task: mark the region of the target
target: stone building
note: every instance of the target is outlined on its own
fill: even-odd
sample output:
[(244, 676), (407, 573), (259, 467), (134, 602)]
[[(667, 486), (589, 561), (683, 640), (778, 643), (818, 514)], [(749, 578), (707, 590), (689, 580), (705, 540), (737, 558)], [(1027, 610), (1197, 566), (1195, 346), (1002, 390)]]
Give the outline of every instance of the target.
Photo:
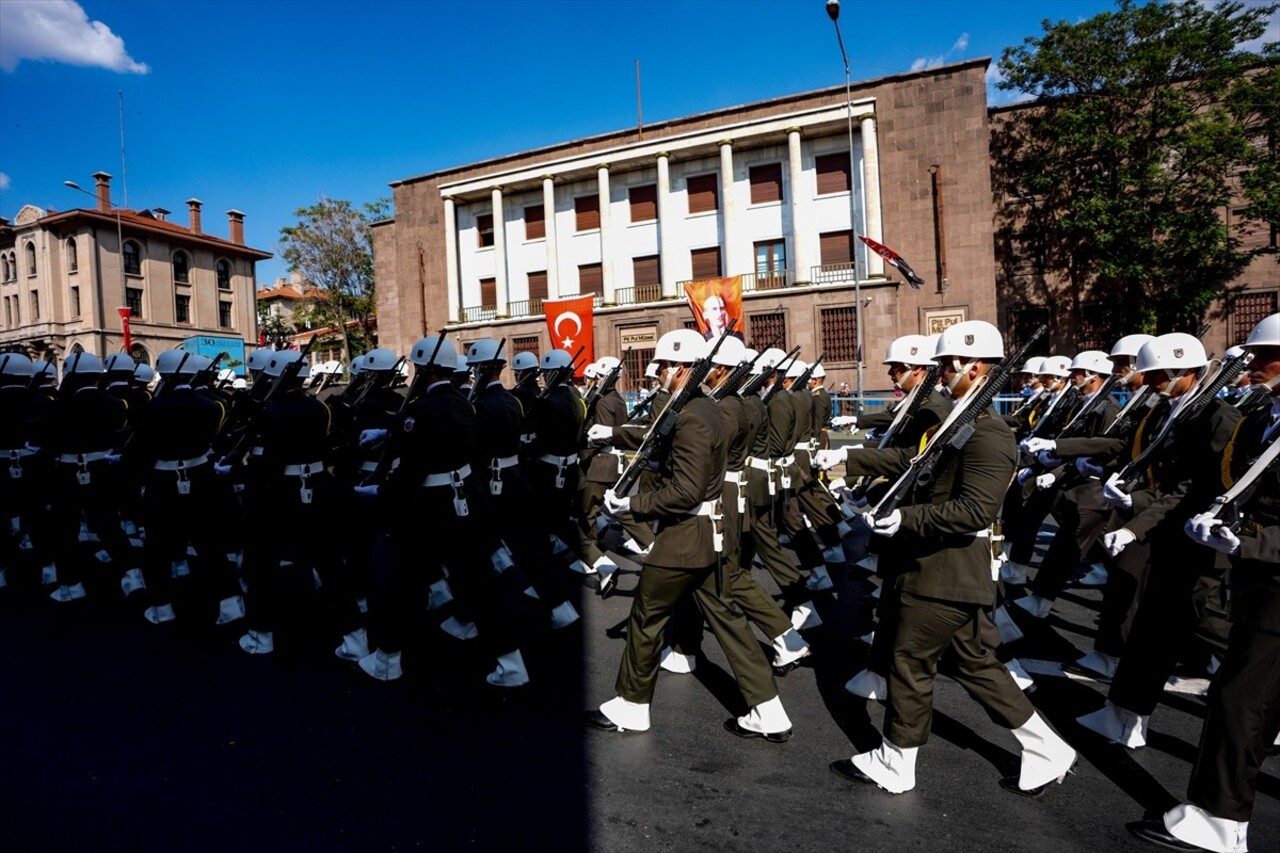
[(58, 360), (78, 348), (104, 356), (122, 349), (124, 341), (120, 309), (128, 308), (134, 357), (144, 362), (194, 336), (245, 339), (251, 346), (257, 342), (255, 263), (272, 255), (244, 245), (244, 213), (234, 210), (227, 211), (229, 239), (210, 235), (202, 229), (200, 200), (188, 199), (189, 220), (186, 226), (169, 221), (167, 209), (128, 210), (115, 207), (111, 201), (109, 173), (95, 173), (97, 205), (93, 208), (53, 212), (27, 204), (11, 222), (0, 219), (0, 350), (21, 350), (38, 359)]

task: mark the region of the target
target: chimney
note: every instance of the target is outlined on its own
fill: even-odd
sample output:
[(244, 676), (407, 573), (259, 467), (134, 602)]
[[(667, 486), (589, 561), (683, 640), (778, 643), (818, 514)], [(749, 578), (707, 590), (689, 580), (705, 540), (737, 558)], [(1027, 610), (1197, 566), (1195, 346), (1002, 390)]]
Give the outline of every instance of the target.
[(98, 212), (109, 213), (111, 209), (110, 181), (113, 176), (108, 173), (99, 171), (91, 176), (95, 179)]
[(229, 227), (230, 241), (235, 244), (244, 245), (244, 212), (233, 209), (227, 212)]
[(167, 221), (167, 216), (171, 211), (160, 207), (152, 208), (153, 212), (160, 221)]
[(187, 200), (190, 214), (190, 230), (194, 233), (201, 233), (201, 211), (202, 201), (194, 197)]

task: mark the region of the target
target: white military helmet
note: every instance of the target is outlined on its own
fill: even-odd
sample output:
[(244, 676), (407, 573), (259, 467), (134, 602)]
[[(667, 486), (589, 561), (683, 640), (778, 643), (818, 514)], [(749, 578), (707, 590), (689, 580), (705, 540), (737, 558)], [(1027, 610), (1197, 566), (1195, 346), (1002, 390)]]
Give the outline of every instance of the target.
[(934, 354), (935, 358), (950, 357), (959, 357), (967, 360), (982, 359), (990, 361), (1002, 358), (1004, 354), (1003, 339), (997, 327), (985, 321), (971, 320), (954, 324), (943, 331), (939, 336), (936, 349)]
[(1040, 371), (1038, 375), (1051, 375), (1060, 378), (1066, 378), (1069, 374), (1072, 361), (1070, 357), (1058, 355), (1046, 358), (1041, 366)]
[(247, 388), (248, 384), (246, 380), (242, 378), (236, 378), (232, 383), (232, 388), (238, 390)]
[(1041, 374), (1045, 357), (1030, 357), (1024, 364), (1019, 373), (1028, 374), (1033, 376), (1037, 376)]
[(805, 362), (795, 358), (788, 367), (785, 376), (792, 379), (797, 378), (806, 370), (808, 366)]
[(352, 359), (349, 369), (349, 374), (353, 379), (361, 373), (365, 369), (363, 364), (365, 356), (360, 356)]
[(377, 348), (368, 352), (358, 359), (353, 361), (353, 373), (364, 370), (383, 371), (389, 371), (395, 368), (399, 360), (395, 352), (387, 348)]
[(599, 375), (596, 363), (588, 363), (583, 369), (583, 376), (587, 379), (595, 379)]
[(30, 377), (34, 371), (34, 367), (30, 358), (24, 354), (16, 353), (5, 353), (0, 355), (0, 375), (23, 377)]
[(709, 347), (708, 343), (697, 331), (690, 329), (677, 329), (668, 332), (660, 337), (656, 344), (654, 356), (655, 360), (687, 364), (693, 363), (707, 353)]
[(546, 371), (569, 368), (572, 363), (572, 356), (566, 350), (560, 349), (553, 349), (542, 356), (539, 365), (542, 370)]
[(131, 374), (134, 370), (136, 364), (132, 356), (126, 353), (113, 353), (106, 358), (103, 363), (103, 369), (105, 373), (127, 373)]
[(72, 354), (64, 359), (62, 367), (62, 375), (64, 379), (69, 373), (82, 374), (98, 374), (102, 372), (102, 361), (97, 355), (87, 352), (82, 352), (78, 354)]
[(1201, 367), (1208, 363), (1204, 348), (1200, 341), (1193, 336), (1185, 333), (1171, 333), (1159, 336), (1143, 345), (1139, 350), (1136, 358), (1135, 369), (1144, 372), (1152, 370), (1164, 370), (1173, 375), (1177, 375), (1186, 370)]
[(914, 334), (899, 337), (892, 342), (887, 349), (883, 364), (901, 363), (910, 366), (927, 366), (932, 363), (935, 349), (930, 347), (926, 336)]
[[(162, 376), (167, 376), (174, 373), (180, 363), (190, 359), (191, 355), (185, 351), (180, 349), (171, 349), (159, 354), (155, 366), (156, 371)], [(266, 366), (264, 362), (263, 367)]]
[(175, 370), (181, 375), (193, 376), (198, 373), (205, 370), (211, 366), (213, 361), (210, 357), (194, 354)]
[(820, 379), (826, 377), (826, 373), (824, 367), (820, 364), (816, 364), (811, 374), (811, 378), (816, 378)]
[(723, 342), (712, 358), (713, 364), (734, 367), (750, 357), (754, 357), (754, 353), (750, 356), (745, 355), (748, 351), (744, 343), (739, 339), (733, 336), (729, 336)]
[(1246, 349), (1255, 347), (1274, 346), (1280, 346), (1280, 313), (1276, 313), (1267, 317), (1258, 323), (1250, 333), (1244, 345)]
[(780, 349), (776, 348), (770, 348), (765, 350), (752, 368), (752, 375), (758, 375), (764, 372), (764, 370), (775, 367), (786, 357), (787, 353)]
[(614, 356), (604, 356), (597, 360), (595, 364), (598, 375), (602, 377), (616, 368), (621, 363), (620, 359)]
[(249, 371), (261, 371), (266, 367), (274, 351), (263, 347), (260, 347), (251, 352), (246, 361), (246, 366)]
[(1113, 365), (1105, 352), (1093, 350), (1079, 352), (1071, 362), (1069, 370), (1081, 370), (1100, 375), (1109, 375), (1112, 371)]
[(140, 363), (135, 366), (133, 377), (134, 381), (145, 384), (150, 383), (155, 377), (155, 370), (149, 365)]
[(538, 368), (539, 364), (539, 359), (535, 353), (525, 351), (516, 354), (513, 359), (512, 366), (514, 370), (519, 371)]
[(42, 377), (46, 380), (52, 380), (56, 373), (56, 368), (53, 362), (41, 360), (33, 362), (32, 377)]
[(1126, 356), (1135, 358), (1143, 345), (1155, 339), (1155, 336), (1138, 333), (1124, 336), (1117, 341), (1110, 351), (1110, 356)]
[(464, 353), (457, 353), (455, 361), (454, 370), (454, 374), (465, 373), (469, 373), (470, 369), (467, 355)]
[[(451, 342), (447, 340), (439, 340), (438, 336), (429, 336), (421, 339), (415, 344), (411, 351), (410, 360), (419, 367), (425, 367), (431, 365), (452, 369), (456, 366), (457, 360), (456, 350)], [(439, 347), (437, 352), (437, 342)]]
[[(274, 352), (263, 371), (264, 375), (271, 377), (280, 377), (286, 365), (301, 360), (302, 356), (300, 352), (295, 350), (283, 350)], [(309, 365), (304, 363), (298, 376), (305, 377), (309, 375)]]
[(1225, 350), (1223, 354), (1223, 359), (1237, 358), (1245, 354), (1246, 351), (1243, 346), (1232, 346)]
[(660, 366), (657, 361), (650, 361), (646, 366), (644, 373), (644, 376), (649, 379), (658, 379)]
[(235, 376), (234, 370), (230, 368), (224, 368), (219, 370), (217, 378), (220, 383), (230, 382), (234, 380)]
[(499, 341), (491, 338), (485, 338), (472, 343), (467, 352), (467, 363), (473, 365), (496, 361), (506, 362), (506, 357), (499, 352)]

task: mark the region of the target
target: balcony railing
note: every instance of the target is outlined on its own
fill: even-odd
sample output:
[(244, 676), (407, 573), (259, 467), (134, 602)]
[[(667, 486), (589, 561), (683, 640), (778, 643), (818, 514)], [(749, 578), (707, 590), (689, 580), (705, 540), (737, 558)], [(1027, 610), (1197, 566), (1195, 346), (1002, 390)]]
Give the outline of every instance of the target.
[(535, 299), (517, 301), (508, 303), (508, 316), (515, 317), (531, 316), (543, 313), (543, 301), (540, 297)]
[(854, 282), (855, 273), (853, 262), (840, 263), (812, 266), (811, 271), (811, 283), (816, 284), (825, 284), (849, 282)]
[(490, 321), (496, 319), (497, 315), (496, 306), (490, 305), (465, 307), (461, 309), (460, 322), (469, 322)]
[(795, 272), (789, 269), (779, 271), (760, 273), (760, 272), (741, 275), (743, 293), (792, 287), (796, 285)]
[(646, 284), (628, 288), (619, 288), (615, 290), (616, 305), (625, 305), (658, 302), (662, 300), (662, 289), (660, 284)]

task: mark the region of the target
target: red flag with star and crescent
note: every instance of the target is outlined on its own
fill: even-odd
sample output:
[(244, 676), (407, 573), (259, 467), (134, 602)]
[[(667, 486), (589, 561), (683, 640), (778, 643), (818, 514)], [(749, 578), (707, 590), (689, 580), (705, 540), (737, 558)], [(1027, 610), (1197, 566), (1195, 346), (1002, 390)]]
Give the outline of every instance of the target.
[(575, 375), (581, 376), (586, 365), (594, 360), (593, 333), (593, 313), (594, 295), (588, 294), (570, 298), (543, 302), (548, 331), (553, 348), (566, 350), (572, 355), (585, 346), (583, 356), (579, 358)]

